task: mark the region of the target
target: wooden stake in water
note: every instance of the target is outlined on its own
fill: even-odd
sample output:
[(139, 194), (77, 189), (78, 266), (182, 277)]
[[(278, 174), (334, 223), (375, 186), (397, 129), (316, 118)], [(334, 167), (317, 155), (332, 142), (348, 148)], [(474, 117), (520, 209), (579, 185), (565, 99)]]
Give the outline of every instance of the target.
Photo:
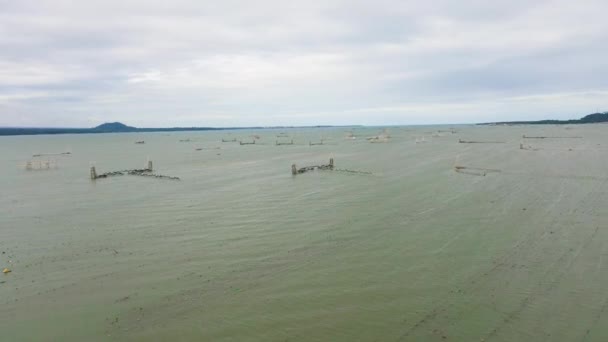
[(296, 175), (297, 173), (297, 169), (296, 164), (292, 164), (292, 175)]
[(92, 166), (90, 169), (90, 174), (91, 180), (95, 180), (97, 177), (95, 166)]
[(151, 160), (148, 160), (148, 169), (149, 171), (153, 171), (153, 164)]
[(334, 167), (334, 159), (332, 158), (330, 158), (329, 163), (330, 169), (333, 169)]

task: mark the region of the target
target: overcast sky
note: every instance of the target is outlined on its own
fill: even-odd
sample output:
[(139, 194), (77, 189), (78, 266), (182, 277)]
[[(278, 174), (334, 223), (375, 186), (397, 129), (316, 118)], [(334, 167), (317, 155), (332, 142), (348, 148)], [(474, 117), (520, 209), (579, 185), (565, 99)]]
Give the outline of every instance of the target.
[(309, 0), (305, 1), (115, 0), (0, 0), (0, 126), (91, 127), (111, 120), (141, 127), (354, 124), (380, 125), (393, 124), (458, 123), (547, 118), (576, 118), (592, 112), (608, 110), (608, 0), (521, 0), (499, 1), (477, 0), (394, 0), (355, 1)]

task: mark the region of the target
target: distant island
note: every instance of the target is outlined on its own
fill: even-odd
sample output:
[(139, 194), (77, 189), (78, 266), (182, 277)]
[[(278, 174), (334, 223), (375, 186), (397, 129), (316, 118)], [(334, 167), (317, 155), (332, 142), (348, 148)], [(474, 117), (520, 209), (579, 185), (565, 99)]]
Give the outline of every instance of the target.
[(585, 124), (600, 123), (604, 123), (608, 122), (608, 112), (604, 112), (602, 113), (595, 113), (587, 115), (580, 119), (566, 120), (550, 120), (528, 121), (497, 122), (489, 123), (482, 123), (478, 125), (552, 125), (575, 124)]
[(0, 136), (27, 135), (56, 134), (79, 134), (112, 133), (154, 132), (168, 132), (191, 131), (207, 131), (226, 130), (249, 129), (266, 129), (304, 128), (311, 128), (334, 127), (336, 126), (320, 126), (298, 127), (287, 127), (283, 126), (277, 127), (227, 127), (223, 128), (207, 127), (184, 127), (162, 128), (138, 128), (126, 125), (119, 122), (114, 122), (103, 124), (93, 128), (39, 128), (17, 127), (0, 127)]

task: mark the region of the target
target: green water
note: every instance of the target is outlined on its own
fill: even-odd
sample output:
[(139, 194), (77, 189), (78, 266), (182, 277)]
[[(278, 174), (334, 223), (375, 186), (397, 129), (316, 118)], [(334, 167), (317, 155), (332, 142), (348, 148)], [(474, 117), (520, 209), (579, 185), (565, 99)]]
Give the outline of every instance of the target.
[[(0, 341), (108, 341), (112, 340), (277, 341), (602, 341), (608, 340), (608, 142), (605, 125), (589, 126), (483, 127), (459, 126), (456, 133), (432, 134), (449, 127), (392, 127), (388, 143), (368, 143), (365, 138), (380, 133), (378, 128), (354, 128), (355, 140), (345, 139), (347, 128), (324, 129), (0, 137), (0, 267), (13, 270), (0, 278)], [(124, 176), (90, 181), (89, 168), (93, 163), (99, 172), (145, 167), (150, 158), (157, 173), (180, 177), (181, 181)], [(291, 163), (303, 166), (327, 163), (333, 156), (336, 168), (369, 171), (372, 175), (322, 171), (291, 176)], [(501, 170), (484, 176), (454, 172), (454, 165)], [(518, 149), (522, 135), (579, 136), (583, 139), (525, 139), (526, 150)], [(50, 161), (51, 170), (24, 170), (27, 160)], [(256, 146), (221, 142), (221, 138), (251, 140), (252, 133), (261, 136)], [(295, 145), (275, 146), (278, 133), (285, 132)], [(501, 144), (459, 144), (457, 139), (506, 142)], [(32, 154), (66, 152), (71, 155), (32, 158)], [(307, 145), (325, 138), (323, 146)]]

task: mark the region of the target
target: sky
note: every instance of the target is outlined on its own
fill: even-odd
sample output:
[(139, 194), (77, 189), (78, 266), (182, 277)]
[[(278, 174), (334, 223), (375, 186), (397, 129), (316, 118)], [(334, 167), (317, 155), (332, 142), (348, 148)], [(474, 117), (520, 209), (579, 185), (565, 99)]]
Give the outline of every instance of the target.
[(171, 0), (97, 0), (75, 1), (51, 0), (0, 0), (0, 126), (39, 127), (92, 127), (105, 122), (119, 121), (137, 127), (213, 126), (218, 127), (296, 125), (397, 125), (490, 122), (494, 121), (578, 118), (590, 113), (608, 110), (608, 0), (509, 0), (394, 0), (318, 0), (296, 1), (274, 0)]

